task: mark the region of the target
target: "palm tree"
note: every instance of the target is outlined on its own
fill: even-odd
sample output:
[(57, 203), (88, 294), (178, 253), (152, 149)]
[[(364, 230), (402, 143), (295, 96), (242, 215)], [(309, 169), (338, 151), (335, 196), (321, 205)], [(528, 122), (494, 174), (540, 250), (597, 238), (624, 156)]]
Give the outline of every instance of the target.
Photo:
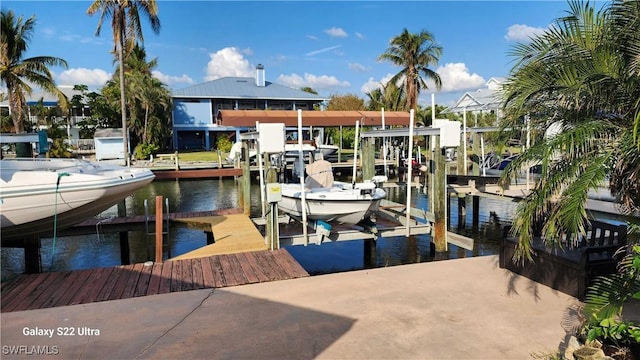
[(382, 108), (389, 111), (406, 111), (407, 101), (405, 94), (405, 91), (394, 82), (389, 81), (385, 84), (380, 85), (383, 86), (365, 94), (369, 97), (368, 109), (376, 111)]
[(122, 128), (123, 132), (124, 154), (128, 166), (130, 160), (127, 137), (126, 101), (125, 92), (125, 79), (124, 66), (125, 54), (128, 55), (138, 42), (143, 43), (144, 41), (140, 17), (140, 13), (146, 14), (152, 29), (157, 35), (160, 30), (160, 22), (158, 15), (157, 1), (153, 0), (95, 0), (87, 10), (87, 14), (92, 16), (98, 12), (101, 12), (95, 36), (99, 36), (103, 21), (107, 17), (111, 17), (112, 30), (114, 42), (114, 52), (116, 52), (119, 66)]
[[(539, 163), (544, 174), (532, 191), (518, 206), (512, 229), (519, 239), (516, 255), (519, 259), (531, 258), (531, 240), (538, 230), (549, 245), (557, 245), (563, 233), (584, 234), (588, 223), (586, 204), (588, 191), (605, 185), (608, 176), (613, 193), (636, 210), (640, 205), (638, 167), (639, 148), (631, 135), (638, 116), (640, 93), (638, 66), (640, 43), (638, 39), (640, 12), (636, 2), (616, 0), (609, 9), (596, 10), (587, 2), (571, 1), (569, 14), (565, 17), (557, 19), (553, 27), (527, 44), (519, 44), (511, 50), (517, 61), (505, 87), (506, 100), (505, 109), (511, 116), (504, 118), (503, 126), (516, 128), (525, 118), (541, 135), (553, 124), (559, 124), (563, 131), (553, 136), (539, 136), (533, 146), (525, 151), (506, 171), (505, 180), (515, 176), (519, 168), (527, 164)], [(616, 17), (616, 11), (623, 12), (630, 18), (623, 21)], [(635, 33), (628, 30), (635, 26)]]
[(390, 46), (384, 53), (379, 56), (378, 60), (387, 60), (402, 68), (388, 83), (395, 83), (401, 80), (404, 85), (407, 103), (407, 109), (416, 109), (417, 105), (417, 100), (421, 89), (428, 89), (425, 79), (433, 81), (437, 89), (441, 89), (441, 80), (438, 74), (433, 70), (428, 67), (430, 66), (437, 65), (442, 52), (442, 47), (435, 43), (434, 37), (430, 32), (423, 30), (416, 34), (412, 34), (405, 28), (401, 34), (391, 39)]
[(34, 30), (36, 20), (34, 16), (25, 20), (22, 16), (16, 18), (13, 12), (2, 10), (1, 15), (0, 76), (2, 83), (7, 89), (14, 131), (18, 133), (24, 132), (24, 125), (27, 114), (27, 105), (25, 95), (32, 95), (31, 83), (44, 90), (58, 96), (61, 108), (66, 109), (68, 105), (68, 101), (64, 95), (56, 86), (48, 66), (60, 66), (66, 68), (67, 64), (63, 59), (49, 56), (41, 56), (25, 58), (29, 43)]

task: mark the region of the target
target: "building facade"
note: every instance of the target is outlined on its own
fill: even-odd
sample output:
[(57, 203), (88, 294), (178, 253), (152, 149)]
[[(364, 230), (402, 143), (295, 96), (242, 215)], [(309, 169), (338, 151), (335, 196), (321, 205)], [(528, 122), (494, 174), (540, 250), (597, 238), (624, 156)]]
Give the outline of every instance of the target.
[(172, 122), (173, 126), (173, 150), (211, 150), (217, 148), (217, 141), (220, 136), (229, 137), (232, 142), (239, 140), (239, 132), (248, 130), (248, 127), (223, 126), (218, 119), (220, 110), (319, 110), (327, 99), (317, 95), (266, 81), (265, 66), (257, 65), (255, 77), (226, 77), (199, 84), (173, 92), (172, 98), (173, 102)]

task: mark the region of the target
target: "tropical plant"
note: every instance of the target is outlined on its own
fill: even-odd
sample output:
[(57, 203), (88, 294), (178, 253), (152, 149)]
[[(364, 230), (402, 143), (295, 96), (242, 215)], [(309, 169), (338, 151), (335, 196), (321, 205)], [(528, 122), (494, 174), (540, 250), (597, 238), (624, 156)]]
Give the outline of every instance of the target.
[(629, 251), (619, 264), (617, 274), (598, 277), (588, 289), (585, 300), (584, 312), (586, 321), (581, 333), (582, 337), (587, 341), (598, 340), (619, 347), (628, 346), (633, 343), (640, 343), (640, 324), (623, 319), (623, 308), (630, 300), (640, 301), (640, 245), (631, 245)]
[[(549, 246), (558, 245), (563, 233), (585, 234), (588, 223), (586, 205), (588, 191), (605, 185), (608, 178), (614, 194), (631, 206), (637, 208), (640, 202), (636, 193), (627, 190), (638, 189), (637, 162), (640, 154), (631, 134), (638, 111), (640, 91), (637, 63), (640, 53), (639, 36), (629, 36), (626, 27), (635, 27), (640, 33), (640, 8), (637, 3), (615, 0), (610, 7), (596, 11), (588, 2), (570, 1), (568, 15), (556, 20), (552, 27), (529, 43), (516, 45), (511, 53), (517, 61), (505, 86), (505, 111), (508, 115), (500, 125), (520, 130), (523, 123), (536, 131), (534, 145), (527, 149), (506, 169), (503, 180), (507, 183), (524, 166), (539, 164), (543, 175), (534, 188), (519, 205), (513, 223), (512, 234), (519, 237), (516, 257), (521, 260), (532, 257), (531, 241), (538, 230)], [(615, 13), (623, 10), (631, 19), (624, 22), (616, 21)], [(544, 133), (553, 124), (562, 130), (558, 134)]]
[(437, 89), (441, 89), (441, 77), (429, 67), (437, 64), (442, 53), (442, 47), (436, 43), (434, 37), (430, 32), (423, 30), (416, 34), (409, 33), (406, 27), (401, 34), (391, 39), (390, 46), (378, 59), (389, 61), (402, 68), (399, 72), (390, 79), (389, 83), (403, 82), (405, 91), (407, 104), (405, 110), (416, 109), (418, 97), (422, 89), (428, 89), (428, 86), (423, 76), (428, 80), (433, 81)]
[(381, 84), (381, 88), (377, 88), (365, 94), (370, 98), (367, 105), (367, 110), (377, 111), (383, 108), (387, 111), (406, 111), (407, 102), (405, 90), (394, 82), (389, 81), (385, 84)]
[(127, 137), (127, 119), (125, 89), (125, 77), (124, 64), (125, 58), (134, 48), (136, 44), (144, 42), (143, 33), (140, 18), (140, 13), (143, 13), (148, 19), (154, 33), (158, 34), (160, 30), (160, 21), (158, 17), (158, 9), (156, 0), (148, 0), (144, 1), (136, 0), (95, 0), (87, 10), (87, 14), (92, 16), (98, 12), (100, 12), (99, 22), (95, 34), (99, 36), (102, 26), (103, 20), (107, 17), (111, 17), (111, 21), (114, 44), (114, 51), (117, 55), (119, 70), (121, 115), (121, 119), (123, 134), (123, 144), (125, 157), (129, 163), (129, 153)]
[(66, 61), (60, 58), (49, 56), (40, 56), (25, 58), (36, 21), (35, 15), (25, 20), (21, 15), (17, 19), (12, 11), (1, 10), (0, 40), (0, 77), (2, 84), (6, 86), (13, 125), (13, 130), (17, 133), (24, 132), (27, 105), (25, 96), (32, 93), (32, 85), (36, 85), (43, 90), (58, 96), (60, 106), (65, 110), (68, 106), (68, 101), (62, 92), (57, 87), (48, 66), (56, 66), (67, 67)]

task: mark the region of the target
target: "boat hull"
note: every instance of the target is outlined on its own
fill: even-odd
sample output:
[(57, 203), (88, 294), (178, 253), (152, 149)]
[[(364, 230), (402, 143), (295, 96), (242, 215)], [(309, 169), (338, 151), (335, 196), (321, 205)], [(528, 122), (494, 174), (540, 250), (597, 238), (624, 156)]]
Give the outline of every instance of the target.
[[(340, 182), (329, 189), (325, 188), (312, 189), (305, 192), (305, 207), (308, 220), (317, 220), (347, 224), (355, 224), (368, 217), (378, 209), (380, 202), (386, 195), (384, 190), (376, 188), (370, 193), (363, 193), (361, 189), (353, 189), (343, 188)], [(296, 184), (282, 184), (282, 200), (277, 204), (280, 211), (299, 218), (302, 217), (302, 203), (300, 185)]]
[(2, 240), (20, 239), (31, 236), (46, 236), (53, 233), (54, 226), (59, 230), (83, 221), (109, 208), (136, 190), (150, 183), (155, 177), (149, 169), (127, 168), (76, 160), (50, 159), (37, 161), (29, 160), (3, 159), (1, 164), (0, 197), (0, 223)]

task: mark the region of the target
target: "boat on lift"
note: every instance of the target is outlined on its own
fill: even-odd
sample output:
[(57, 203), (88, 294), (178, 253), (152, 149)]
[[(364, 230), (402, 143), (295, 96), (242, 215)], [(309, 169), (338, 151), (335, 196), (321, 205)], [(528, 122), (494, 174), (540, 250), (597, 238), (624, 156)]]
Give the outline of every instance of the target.
[(23, 239), (30, 236), (47, 236), (53, 234), (53, 229), (63, 229), (81, 222), (111, 207), (138, 189), (150, 183), (156, 177), (149, 169), (124, 167), (100, 162), (92, 162), (78, 159), (7, 158), (0, 160), (0, 228), (2, 241), (14, 239)]
[[(376, 176), (372, 180), (361, 183), (349, 183), (334, 181), (330, 162), (323, 160), (319, 160), (305, 167), (308, 175), (305, 180), (304, 192), (305, 202), (305, 212), (309, 220), (318, 221), (334, 222), (346, 224), (356, 224), (368, 218), (377, 211), (381, 200), (386, 197), (386, 192), (377, 185), (387, 180), (385, 176)], [(278, 204), (279, 210), (296, 218), (302, 217), (302, 188), (300, 184), (281, 184), (282, 199)]]

